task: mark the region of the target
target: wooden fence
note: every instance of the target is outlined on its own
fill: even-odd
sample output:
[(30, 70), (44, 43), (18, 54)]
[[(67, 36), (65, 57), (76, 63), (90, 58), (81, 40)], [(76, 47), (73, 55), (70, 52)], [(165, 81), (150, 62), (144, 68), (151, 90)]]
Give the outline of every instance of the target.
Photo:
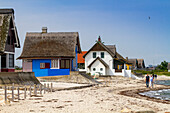
[[(49, 83), (47, 84), (45, 83), (44, 85), (40, 84), (41, 85), (36, 85), (36, 84), (28, 86), (29, 85), (25, 86), (27, 85), (23, 86), (15, 86), (14, 82), (12, 85), (13, 86), (3, 86), (4, 92), (4, 97), (5, 103), (9, 100), (13, 102), (17, 100), (20, 101), (18, 100), (23, 100), (27, 98), (27, 96), (32, 97), (41, 96), (46, 93), (52, 92), (53, 90), (53, 86), (52, 82), (50, 85)], [(21, 92), (22, 91), (23, 92), (22, 94), (24, 94), (22, 98), (21, 98), (20, 94), (21, 95), (20, 91)], [(11, 93), (7, 93), (10, 91), (11, 91)], [(11, 96), (11, 98), (8, 97)], [(16, 89), (16, 93), (15, 91)]]

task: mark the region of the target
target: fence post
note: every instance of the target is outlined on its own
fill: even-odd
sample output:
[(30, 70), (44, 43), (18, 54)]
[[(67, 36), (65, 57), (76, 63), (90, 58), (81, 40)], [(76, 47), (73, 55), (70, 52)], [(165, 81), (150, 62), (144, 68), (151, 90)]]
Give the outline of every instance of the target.
[(29, 91), (30, 89), (30, 98), (31, 96), (31, 84), (30, 87)]
[(34, 84), (34, 95), (37, 95), (37, 91), (36, 84)]
[(47, 90), (49, 94), (49, 82), (47, 85)]
[(42, 84), (40, 84), (40, 95), (42, 95)]
[(18, 100), (20, 100), (20, 96), (19, 95), (20, 95), (19, 91), (19, 87), (18, 85)]
[(5, 93), (5, 104), (7, 101), (7, 88), (5, 84), (4, 91), (5, 89), (4, 95)]
[(53, 83), (51, 83), (51, 93), (53, 90)]
[(26, 91), (27, 89), (25, 84), (24, 91), (24, 99), (26, 99)]
[(11, 87), (12, 93), (12, 101), (14, 101), (14, 83), (12, 83), (12, 89)]
[(46, 91), (46, 82), (44, 85), (44, 95)]

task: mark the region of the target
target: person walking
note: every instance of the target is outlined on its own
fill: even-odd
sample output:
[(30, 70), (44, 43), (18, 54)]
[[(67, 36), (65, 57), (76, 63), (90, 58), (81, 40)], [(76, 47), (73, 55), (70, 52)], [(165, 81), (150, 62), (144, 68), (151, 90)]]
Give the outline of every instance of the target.
[(149, 86), (149, 82), (150, 78), (148, 74), (147, 75), (145, 79), (147, 89)]
[(154, 78), (151, 74), (150, 79), (150, 85), (153, 89), (153, 84)]

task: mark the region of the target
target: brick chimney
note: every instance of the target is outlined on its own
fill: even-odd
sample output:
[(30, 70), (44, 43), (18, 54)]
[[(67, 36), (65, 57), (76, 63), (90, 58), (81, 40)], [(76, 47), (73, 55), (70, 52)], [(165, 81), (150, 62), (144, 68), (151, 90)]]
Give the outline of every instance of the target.
[(126, 57), (126, 60), (128, 60), (128, 57)]
[(47, 33), (47, 27), (42, 27), (42, 33)]

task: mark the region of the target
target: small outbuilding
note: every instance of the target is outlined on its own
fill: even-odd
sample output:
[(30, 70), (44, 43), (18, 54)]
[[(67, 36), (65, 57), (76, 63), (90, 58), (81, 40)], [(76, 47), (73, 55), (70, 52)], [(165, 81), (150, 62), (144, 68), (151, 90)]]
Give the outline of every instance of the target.
[(49, 76), (68, 75), (69, 75), (70, 71), (77, 71), (78, 66), (77, 65), (77, 53), (81, 53), (81, 49), (79, 40), (79, 36), (78, 32), (47, 32), (47, 28), (43, 27), (41, 32), (30, 32), (26, 33), (26, 36), (22, 53), (20, 57), (17, 59), (22, 59), (23, 63), (23, 72), (34, 72), (36, 77)]

